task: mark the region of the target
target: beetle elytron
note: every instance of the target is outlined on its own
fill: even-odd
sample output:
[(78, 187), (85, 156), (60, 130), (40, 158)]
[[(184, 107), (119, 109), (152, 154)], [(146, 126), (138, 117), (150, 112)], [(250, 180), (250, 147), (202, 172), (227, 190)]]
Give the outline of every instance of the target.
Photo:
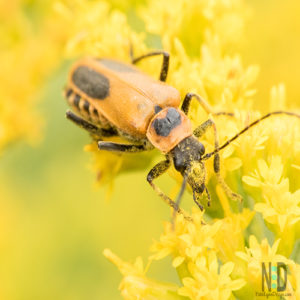
[[(195, 203), (203, 210), (198, 198), (205, 191), (209, 202), (210, 196), (205, 184), (205, 169), (203, 161), (214, 155), (214, 170), (221, 185), (230, 198), (240, 199), (239, 195), (232, 192), (220, 176), (220, 166), (219, 151), (224, 148), (241, 134), (262, 120), (274, 114), (285, 114), (300, 117), (300, 115), (288, 112), (280, 111), (272, 112), (253, 122), (219, 148), (217, 130), (212, 117), (192, 131), (191, 122), (187, 116), (192, 98), (196, 99), (208, 113), (213, 113), (206, 101), (196, 94), (188, 93), (185, 97), (180, 108), (181, 99), (178, 91), (165, 83), (167, 77), (169, 64), (169, 53), (162, 51), (157, 51), (132, 59), (132, 64), (126, 64), (112, 59), (85, 58), (76, 62), (71, 69), (65, 93), (68, 102), (76, 114), (70, 111), (66, 113), (67, 118), (86, 130), (98, 141), (99, 150), (134, 153), (158, 148), (167, 158), (153, 167), (148, 174), (147, 180), (155, 191), (177, 212), (183, 213), (178, 204), (168, 197), (152, 181), (165, 172), (173, 162), (176, 170), (182, 174), (183, 180), (182, 191), (187, 183), (191, 186)], [(159, 80), (155, 80), (132, 65), (145, 58), (162, 54), (163, 60)], [(198, 140), (210, 126), (214, 129), (215, 143), (215, 150), (205, 155), (205, 149), (202, 143)], [(124, 144), (102, 141), (102, 137), (121, 136), (130, 143)]]

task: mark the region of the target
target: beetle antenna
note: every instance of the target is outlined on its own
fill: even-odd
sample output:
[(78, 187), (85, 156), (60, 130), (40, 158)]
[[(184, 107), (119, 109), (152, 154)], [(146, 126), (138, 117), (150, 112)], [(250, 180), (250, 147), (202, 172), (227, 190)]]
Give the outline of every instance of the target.
[(238, 138), (241, 135), (252, 127), (254, 126), (263, 120), (273, 115), (277, 115), (281, 114), (285, 115), (294, 116), (298, 118), (300, 118), (300, 115), (295, 113), (284, 111), (273, 111), (275, 112), (271, 112), (256, 120), (247, 126), (242, 130), (234, 136), (228, 140), (221, 146), (217, 148), (213, 151), (203, 156), (202, 159), (205, 160), (209, 158), (217, 153), (226, 147), (232, 142)]
[(175, 204), (173, 211), (172, 220), (172, 225), (173, 231), (175, 228), (175, 222), (176, 214), (177, 210), (180, 205), (181, 200), (186, 186), (187, 180), (187, 174), (185, 174), (183, 178), (183, 181), (179, 192), (176, 199)]

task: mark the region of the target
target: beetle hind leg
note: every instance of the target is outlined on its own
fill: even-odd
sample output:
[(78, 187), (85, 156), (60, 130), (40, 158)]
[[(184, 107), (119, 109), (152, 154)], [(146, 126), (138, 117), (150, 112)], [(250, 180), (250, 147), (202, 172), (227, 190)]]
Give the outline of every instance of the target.
[(159, 80), (165, 82), (168, 74), (169, 64), (169, 53), (161, 50), (151, 52), (141, 56), (134, 58), (133, 55), (132, 46), (130, 50), (130, 55), (132, 60), (132, 64), (135, 64), (145, 58), (158, 55), (163, 55), (163, 60), (160, 75)]
[(74, 123), (81, 128), (87, 131), (93, 136), (96, 138), (109, 137), (118, 135), (117, 134), (117, 133), (113, 128), (109, 129), (106, 129), (100, 128), (88, 122), (84, 119), (77, 115), (72, 112), (73, 111), (68, 110), (66, 113), (66, 118), (68, 119)]

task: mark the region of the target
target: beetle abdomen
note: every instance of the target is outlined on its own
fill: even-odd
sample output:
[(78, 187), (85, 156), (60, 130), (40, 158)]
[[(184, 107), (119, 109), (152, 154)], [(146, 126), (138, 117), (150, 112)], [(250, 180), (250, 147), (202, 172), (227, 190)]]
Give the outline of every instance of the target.
[(102, 129), (103, 128), (110, 128), (111, 126), (105, 117), (100, 114), (99, 113), (97, 109), (88, 101), (87, 100), (82, 98), (79, 94), (75, 93), (71, 88), (66, 88), (65, 91), (65, 96), (69, 104), (75, 112), (76, 112), (88, 121), (92, 122), (93, 124), (100, 125)]

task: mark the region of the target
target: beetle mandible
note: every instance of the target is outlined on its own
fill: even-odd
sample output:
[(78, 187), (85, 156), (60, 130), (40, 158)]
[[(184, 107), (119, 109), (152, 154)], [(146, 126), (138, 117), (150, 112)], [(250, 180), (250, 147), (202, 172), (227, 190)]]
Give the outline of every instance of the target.
[[(154, 180), (168, 170), (172, 163), (177, 171), (183, 176), (182, 192), (188, 183), (193, 190), (193, 199), (201, 210), (204, 210), (199, 200), (204, 191), (208, 198), (208, 206), (210, 203), (210, 195), (205, 185), (205, 170), (204, 161), (212, 156), (214, 157), (214, 171), (217, 175), (218, 181), (228, 196), (233, 199), (241, 199), (241, 196), (233, 192), (227, 185), (220, 175), (220, 161), (219, 152), (251, 127), (272, 115), (284, 114), (300, 118), (300, 115), (285, 111), (277, 111), (271, 112), (251, 123), (221, 146), (219, 145), (217, 129), (212, 117), (193, 130), (188, 115), (191, 99), (196, 99), (206, 112), (211, 115), (233, 115), (225, 112), (214, 113), (207, 102), (201, 97), (194, 93), (187, 93), (183, 100), (180, 108), (181, 99), (179, 91), (173, 87), (165, 83), (167, 77), (169, 65), (169, 54), (164, 51), (155, 51), (132, 59), (132, 64), (126, 64), (116, 60), (103, 58), (103, 59), (88, 57), (75, 62), (69, 74), (68, 82), (65, 91), (65, 97), (75, 113), (67, 110), (66, 117), (77, 125), (86, 130), (97, 140), (99, 150), (134, 153), (158, 148), (165, 156), (165, 160), (154, 166), (147, 175), (147, 180), (160, 197), (176, 211), (185, 214), (178, 205), (179, 199), (175, 202), (162, 192), (158, 186), (154, 184)], [(146, 58), (162, 54), (163, 60), (159, 80), (155, 80), (135, 67), (134, 64)], [(204, 145), (198, 140), (211, 127), (214, 132), (214, 150), (206, 155)], [(120, 136), (129, 142), (123, 144), (103, 141), (102, 137)]]

